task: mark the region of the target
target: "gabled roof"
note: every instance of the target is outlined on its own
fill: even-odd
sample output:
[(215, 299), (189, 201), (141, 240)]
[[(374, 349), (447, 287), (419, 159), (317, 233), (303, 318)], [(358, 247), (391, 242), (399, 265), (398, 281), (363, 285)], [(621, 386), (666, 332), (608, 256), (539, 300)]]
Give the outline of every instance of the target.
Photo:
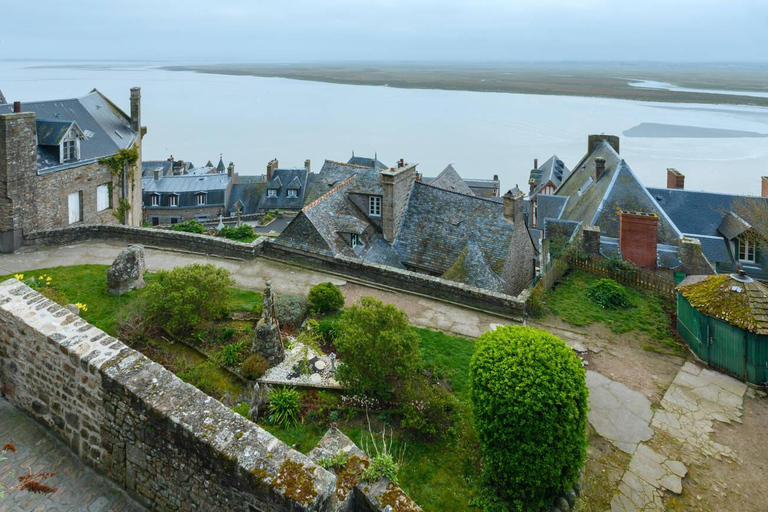
[[(307, 182), (309, 174), (307, 169), (303, 168), (287, 169), (278, 168), (273, 170), (273, 179), (267, 184), (266, 189), (277, 190), (277, 195), (273, 197), (269, 197), (266, 193), (262, 194), (257, 205), (259, 210), (270, 210), (274, 209), (300, 211), (304, 204), (307, 187), (302, 185)], [(288, 192), (290, 190), (296, 192), (296, 197), (289, 197)], [(288, 186), (283, 186), (286, 182)]]
[(449, 164), (430, 184), (431, 186), (467, 195), (474, 195), (471, 190), (451, 164)]
[(280, 189), (282, 186), (282, 182), (279, 175), (274, 175), (273, 179), (268, 183), (267, 188), (270, 189)]
[(287, 187), (289, 189), (299, 189), (302, 187), (302, 183), (298, 176), (295, 176), (290, 182)]
[[(116, 154), (119, 150), (132, 147), (138, 138), (138, 133), (132, 130), (129, 117), (98, 91), (94, 90), (87, 95), (80, 98), (22, 103), (22, 112), (35, 112), (38, 119), (62, 122), (75, 122), (84, 135), (80, 145), (80, 160), (61, 164), (59, 160), (59, 153), (44, 146), (38, 146), (37, 165), (39, 172), (53, 171), (59, 168), (67, 168), (90, 162)], [(13, 113), (13, 105), (0, 104), (0, 114)]]
[(748, 331), (764, 335), (768, 334), (768, 287), (764, 284), (750, 278), (739, 278), (735, 276), (726, 274), (718, 274), (701, 279), (699, 275), (686, 278), (679, 286), (678, 291), (695, 308), (701, 312), (719, 319)]
[(331, 190), (339, 184), (363, 170), (371, 170), (367, 167), (345, 163), (325, 160), (320, 172), (315, 176), (308, 188), (305, 198), (305, 204), (310, 204)]
[(228, 206), (228, 211), (233, 211), (240, 209), (242, 215), (252, 214), (257, 212), (260, 199), (265, 189), (265, 184), (262, 182), (249, 181), (251, 182), (233, 184), (230, 193), (230, 203)]
[(206, 175), (193, 175), (167, 176), (156, 179), (152, 177), (147, 177), (142, 179), (142, 183), (143, 191), (149, 193), (173, 193), (196, 192), (207, 192), (215, 190), (226, 190), (230, 179), (228, 175), (215, 173)]
[(551, 181), (556, 188), (567, 178), (571, 171), (565, 166), (564, 162), (554, 155), (536, 169), (532, 169), (530, 173), (529, 183), (533, 181), (534, 189), (534, 193), (539, 188)]
[(389, 168), (376, 158), (360, 157), (353, 155), (347, 163), (350, 164), (355, 165), (363, 167), (374, 168), (378, 170), (385, 170)]
[(734, 239), (746, 231), (752, 229), (751, 225), (739, 216), (732, 212), (728, 212), (723, 218), (718, 230), (726, 239)]
[(70, 131), (74, 131), (77, 138), (83, 140), (85, 137), (82, 131), (75, 121), (62, 121), (54, 120), (36, 119), (36, 123), (37, 139), (38, 145), (53, 146), (58, 146)]

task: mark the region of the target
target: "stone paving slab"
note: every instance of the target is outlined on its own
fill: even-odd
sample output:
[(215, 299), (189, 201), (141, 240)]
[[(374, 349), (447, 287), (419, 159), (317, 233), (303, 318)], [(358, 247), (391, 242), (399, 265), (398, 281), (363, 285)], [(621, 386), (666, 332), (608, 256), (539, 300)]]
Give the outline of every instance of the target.
[(639, 444), (619, 487), (619, 491), (613, 498), (611, 502), (611, 512), (660, 511), (664, 511), (664, 489), (677, 494), (682, 493), (682, 479), (687, 473), (687, 469), (682, 462), (671, 460), (659, 454), (645, 444)]
[[(54, 437), (36, 422), (11, 405), (6, 399), (0, 397), (0, 444), (13, 443), (17, 453), (5, 452), (7, 460), (0, 462), (0, 476), (5, 484), (16, 485), (16, 477), (32, 472), (59, 472), (56, 476), (43, 480), (45, 484), (58, 489), (54, 494), (35, 494), (24, 491), (9, 492), (0, 502), (0, 511), (39, 512), (145, 512), (145, 509), (132, 500), (118, 485), (87, 467), (73, 454), (69, 448)], [(7, 477), (12, 471), (16, 473), (14, 478)]]

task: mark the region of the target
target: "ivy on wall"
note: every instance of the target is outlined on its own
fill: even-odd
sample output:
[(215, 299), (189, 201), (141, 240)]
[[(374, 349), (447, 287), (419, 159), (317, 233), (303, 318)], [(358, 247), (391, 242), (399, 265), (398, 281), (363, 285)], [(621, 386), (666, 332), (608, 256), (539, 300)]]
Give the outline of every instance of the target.
[[(138, 148), (134, 148), (122, 149), (114, 155), (99, 159), (99, 163), (107, 166), (113, 176), (127, 183), (130, 182), (132, 187), (131, 190), (135, 190), (135, 184), (134, 180), (136, 167), (139, 157)], [(124, 225), (128, 212), (132, 209), (128, 200), (124, 198), (120, 198), (118, 208), (112, 213)]]

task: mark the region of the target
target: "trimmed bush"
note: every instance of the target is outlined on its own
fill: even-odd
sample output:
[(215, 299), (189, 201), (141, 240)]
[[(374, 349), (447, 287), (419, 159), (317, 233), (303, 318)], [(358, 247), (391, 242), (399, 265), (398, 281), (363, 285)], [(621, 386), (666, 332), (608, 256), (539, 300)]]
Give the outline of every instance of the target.
[(180, 336), (188, 334), (203, 322), (223, 319), (228, 313), (228, 305), (230, 297), (229, 287), (234, 286), (234, 280), (230, 278), (229, 271), (211, 264), (195, 264), (179, 267), (169, 271), (161, 270), (157, 272), (155, 278), (146, 288), (145, 294), (146, 316), (152, 324), (160, 327), (173, 336)]
[(241, 372), (244, 377), (255, 380), (263, 376), (269, 368), (269, 362), (260, 354), (252, 354), (245, 359), (241, 364)]
[(280, 323), (281, 328), (291, 329), (300, 327), (308, 313), (308, 303), (306, 299), (300, 296), (294, 295), (277, 295), (275, 302), (275, 308), (277, 317)]
[(244, 242), (251, 242), (257, 237), (252, 226), (245, 224), (238, 227), (224, 227), (219, 231), (219, 235), (228, 239)]
[(406, 314), (391, 304), (385, 304), (372, 297), (362, 297), (359, 302), (344, 311), (339, 321), (335, 345), (344, 364), (340, 365), (337, 371), (337, 378), (346, 386), (357, 392), (376, 398), (390, 399), (397, 388), (403, 388), (406, 381), (416, 375), (421, 363), (418, 335), (410, 328)]
[(588, 395), (584, 371), (576, 355), (557, 337), (545, 331), (529, 327), (507, 326), (486, 333), (477, 340), (475, 352), (470, 363), (471, 396), (474, 420), (484, 461), (484, 481), (490, 494), (513, 510), (526, 511), (547, 510), (553, 498), (577, 481), (586, 456)]
[(325, 282), (311, 287), (308, 296), (308, 300), (311, 305), (313, 313), (318, 314), (323, 314), (339, 310), (344, 306), (344, 296), (337, 286), (330, 282)]
[(174, 231), (179, 231), (184, 232), (195, 233), (200, 234), (205, 233), (206, 229), (203, 225), (196, 221), (197, 220), (192, 219), (184, 222), (173, 225), (170, 229)]
[(587, 290), (587, 295), (590, 300), (599, 306), (604, 309), (626, 309), (632, 304), (627, 292), (623, 286), (613, 280), (604, 278), (597, 281), (590, 286)]

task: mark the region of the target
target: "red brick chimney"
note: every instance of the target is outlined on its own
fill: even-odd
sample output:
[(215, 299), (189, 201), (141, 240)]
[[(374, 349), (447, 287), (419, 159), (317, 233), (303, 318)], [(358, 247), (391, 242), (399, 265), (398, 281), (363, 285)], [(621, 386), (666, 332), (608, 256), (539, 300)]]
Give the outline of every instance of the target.
[(267, 163), (267, 173), (266, 178), (268, 184), (272, 179), (274, 170), (278, 168), (278, 161), (276, 158)]
[(594, 159), (595, 163), (595, 181), (599, 181), (602, 176), (605, 172), (605, 159), (601, 157), (597, 157)]
[(761, 178), (761, 186), (762, 184), (761, 191), (761, 196), (764, 197), (768, 197), (768, 176), (764, 176), (762, 177)]
[(21, 107), (21, 102), (19, 101), (14, 101), (13, 106), (13, 111), (14, 113), (18, 113), (22, 112)]
[(667, 168), (667, 189), (684, 189), (685, 176), (674, 168)]
[(620, 211), (620, 217), (619, 236), (620, 248), (623, 260), (631, 262), (641, 267), (656, 268), (658, 216), (654, 214), (638, 212), (630, 212)]

